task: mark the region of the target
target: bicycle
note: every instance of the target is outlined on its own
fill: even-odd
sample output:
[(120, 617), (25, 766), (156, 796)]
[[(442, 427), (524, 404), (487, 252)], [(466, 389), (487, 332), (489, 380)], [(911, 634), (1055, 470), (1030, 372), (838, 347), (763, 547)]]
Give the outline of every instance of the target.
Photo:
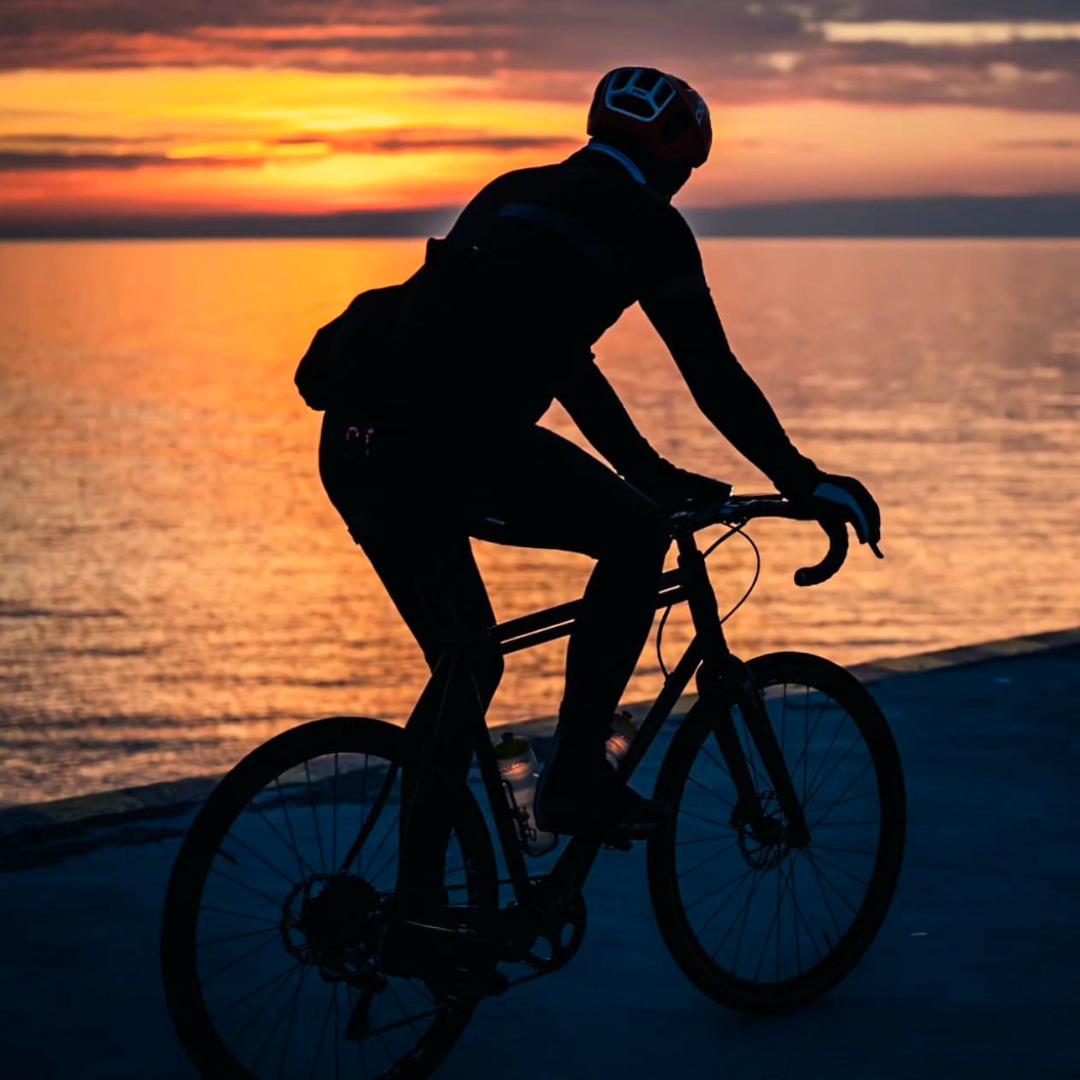
[[(660, 768), (654, 796), (673, 810), (646, 848), (651, 900), (664, 941), (679, 967), (702, 992), (726, 1006), (753, 1013), (793, 1008), (830, 990), (860, 962), (883, 922), (901, 869), (906, 799), (900, 759), (885, 717), (864, 685), (841, 667), (814, 655), (782, 651), (742, 662), (728, 648), (704, 558), (720, 543), (758, 517), (818, 520), (830, 541), (823, 561), (795, 573), (798, 585), (818, 584), (836, 573), (848, 553), (845, 523), (770, 495), (744, 496), (671, 518), (679, 563), (661, 577), (656, 608), (688, 603), (696, 635), (667, 678), (618, 769), (628, 782), (695, 674), (699, 698), (676, 728)], [(161, 954), (167, 1004), (184, 1048), (204, 1076), (222, 1080), (353, 1075), (391, 1080), (429, 1076), (447, 1055), (472, 1017), (479, 996), (460, 993), (439, 996), (420, 980), (380, 972), (380, 946), (393, 911), (403, 769), (410, 730), (370, 718), (336, 717), (306, 723), (273, 738), (243, 759), (209, 796), (186, 835), (169, 883), (163, 920)], [(448, 935), (488, 935), (499, 963), (526, 969), (511, 986), (562, 968), (580, 948), (587, 924), (582, 889), (602, 846), (597, 839), (569, 838), (542, 873), (531, 874), (523, 852), (523, 819), (510, 802), (480, 709), (471, 720), (476, 759), (506, 870), (501, 877), (488, 824), (468, 784), (456, 784), (447, 799), (446, 846), (439, 898), (458, 918)], [(504, 655), (569, 634), (580, 600), (496, 625), (487, 633)], [(704, 553), (697, 547), (696, 532), (718, 523), (730, 529)], [(447, 675), (440, 663), (428, 688)]]

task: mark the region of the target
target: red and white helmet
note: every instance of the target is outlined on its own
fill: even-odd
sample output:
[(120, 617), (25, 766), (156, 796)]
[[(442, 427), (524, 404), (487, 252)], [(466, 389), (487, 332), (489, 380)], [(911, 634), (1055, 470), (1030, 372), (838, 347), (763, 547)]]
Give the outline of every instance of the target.
[(597, 86), (588, 116), (587, 134), (596, 139), (629, 140), (656, 161), (698, 167), (706, 161), (712, 145), (712, 126), (708, 108), (702, 97), (681, 79), (648, 67), (620, 67), (606, 74)]

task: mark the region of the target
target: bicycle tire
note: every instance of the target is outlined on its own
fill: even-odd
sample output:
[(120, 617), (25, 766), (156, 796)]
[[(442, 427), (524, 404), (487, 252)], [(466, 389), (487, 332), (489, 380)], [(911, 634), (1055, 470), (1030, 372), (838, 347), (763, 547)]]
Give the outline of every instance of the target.
[[(314, 828), (319, 830), (320, 805), (311, 791), (310, 763), (333, 755), (335, 852), (337, 840), (338, 756), (364, 754), (365, 770), (370, 759), (401, 765), (406, 741), (402, 728), (369, 718), (334, 717), (307, 723), (280, 734), (250, 753), (214, 789), (194, 820), (184, 840), (169, 881), (162, 920), (161, 961), (167, 1007), (183, 1047), (201, 1074), (214, 1080), (263, 1080), (293, 1075), (285, 1066), (298, 1005), (294, 1003), (283, 1054), (278, 1067), (267, 1074), (238, 1058), (208, 1012), (198, 960), (200, 907), (208, 879), (236, 822), (249, 806), (264, 814), (254, 801), (274, 783), (293, 770), (303, 768), (307, 775)], [(452, 1049), (471, 1018), (475, 1002), (451, 999), (431, 1005), (434, 1018), (413, 1049), (377, 1073), (368, 1073), (367, 1057), (340, 1040), (333, 1047), (335, 1072), (341, 1047), (362, 1059), (364, 1073), (356, 1066), (351, 1074), (371, 1080), (419, 1080), (430, 1075)], [(483, 815), (470, 791), (463, 787), (452, 808), (452, 833), (460, 847), (468, 904), (494, 908), (498, 901), (496, 862)], [(310, 1076), (320, 1062), (328, 1023), (326, 1019), (311, 1070), (305, 1066), (295, 1075)], [(288, 798), (282, 795), (280, 805), (290, 823), (287, 831), (296, 846)], [(334, 1037), (339, 1033), (338, 985), (333, 986)], [(270, 930), (253, 930), (248, 936), (264, 933), (269, 952), (274, 944)], [(263, 923), (273, 920), (250, 912), (247, 917)], [(298, 814), (306, 806), (300, 798), (293, 804)], [(310, 969), (299, 976), (300, 988), (311, 973)], [(297, 852), (297, 876), (305, 871)], [(319, 834), (319, 855), (324, 855), (324, 839)], [(350, 987), (346, 987), (346, 1008), (351, 1007)], [(246, 881), (265, 887), (248, 872)], [(393, 822), (385, 835), (397, 835)], [(277, 1037), (273, 1029), (266, 1042)]]
[[(715, 721), (715, 713), (699, 701), (674, 736), (659, 773), (654, 796), (677, 811), (648, 845), (648, 873), (653, 907), (665, 944), (678, 965), (698, 989), (723, 1005), (745, 1012), (776, 1012), (809, 1002), (836, 986), (862, 959), (882, 925), (895, 889), (903, 858), (906, 808), (902, 768), (896, 745), (883, 713), (867, 689), (845, 669), (812, 654), (785, 652), (756, 657), (748, 665), (763, 693), (775, 687), (784, 689), (782, 707), (775, 704), (781, 693), (774, 690), (770, 714), (783, 710), (779, 734), (792, 780), (803, 785), (800, 796), (811, 832), (810, 844), (801, 853), (749, 838), (717, 804), (709, 803), (708, 816), (700, 813), (701, 787), (731, 807), (735, 799), (733, 784), (727, 801), (719, 795), (727, 772), (719, 762), (697, 768)], [(848, 808), (840, 813), (872, 817), (873, 793), (845, 793), (822, 815), (812, 805), (825, 780), (817, 780), (825, 766), (823, 758), (807, 790), (811, 746), (831, 701), (842, 711), (837, 733), (848, 717), (858, 732), (847, 753), (861, 739), (868, 759), (861, 776), (872, 766), (876, 784), (877, 821), (826, 821), (841, 805)], [(748, 874), (746, 908), (732, 961), (718, 958), (727, 938), (710, 953), (706, 939), (708, 925), (691, 926), (690, 907), (716, 899), (720, 909), (742, 892)], [(776, 904), (758, 961), (752, 976), (737, 971), (751, 907), (769, 871), (776, 875)], [(862, 900), (844, 930), (829, 897), (839, 910), (836, 881), (851, 889), (840, 873), (862, 880), (838, 864), (838, 851), (875, 859)], [(716, 861), (738, 848), (737, 856), (728, 862), (750, 868), (695, 901), (679, 882)], [(825, 955), (798, 901), (795, 880), (807, 863), (814, 872), (823, 901), (812, 893), (815, 907), (829, 913), (831, 924), (824, 918)], [(788, 687), (801, 686), (805, 692), (804, 747), (796, 756), (797, 739), (787, 739)], [(836, 839), (829, 829), (844, 826), (864, 848), (876, 824), (876, 852), (820, 844), (815, 855), (815, 838)], [(700, 818), (730, 832), (699, 840), (691, 829), (679, 840), (682, 819), (702, 832), (693, 812), (683, 808), (689, 788)], [(793, 976), (781, 971), (781, 942), (785, 934), (794, 942), (798, 968)], [(761, 978), (761, 968), (775, 940), (775, 978)], [(681, 866), (679, 847), (695, 845), (693, 865)], [(802, 944), (819, 959), (802, 971)], [(813, 729), (808, 726), (812, 699), (815, 711), (821, 703)], [(757, 778), (764, 779), (750, 749), (748, 755)], [(765, 802), (779, 814), (775, 796)], [(743, 752), (749, 742), (743, 725)]]

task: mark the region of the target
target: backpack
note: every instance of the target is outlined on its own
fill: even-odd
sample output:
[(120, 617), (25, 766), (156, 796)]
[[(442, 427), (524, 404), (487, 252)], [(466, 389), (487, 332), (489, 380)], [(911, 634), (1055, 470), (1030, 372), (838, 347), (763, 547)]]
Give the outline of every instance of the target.
[(294, 381), (306, 404), (314, 410), (323, 411), (333, 405), (356, 405), (379, 381), (379, 368), (386, 363), (394, 328), (405, 304), (406, 283), (365, 291), (357, 296), (342, 313), (317, 331), (296, 370)]

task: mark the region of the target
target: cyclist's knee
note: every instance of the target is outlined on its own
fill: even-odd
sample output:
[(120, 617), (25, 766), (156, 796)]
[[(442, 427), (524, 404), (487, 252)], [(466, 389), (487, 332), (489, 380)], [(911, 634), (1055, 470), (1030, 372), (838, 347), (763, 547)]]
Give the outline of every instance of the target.
[(661, 565), (670, 543), (669, 520), (667, 514), (653, 501), (643, 496), (639, 496), (630, 510), (621, 520), (616, 521), (607, 545), (607, 550), (601, 557), (612, 557), (646, 565)]

